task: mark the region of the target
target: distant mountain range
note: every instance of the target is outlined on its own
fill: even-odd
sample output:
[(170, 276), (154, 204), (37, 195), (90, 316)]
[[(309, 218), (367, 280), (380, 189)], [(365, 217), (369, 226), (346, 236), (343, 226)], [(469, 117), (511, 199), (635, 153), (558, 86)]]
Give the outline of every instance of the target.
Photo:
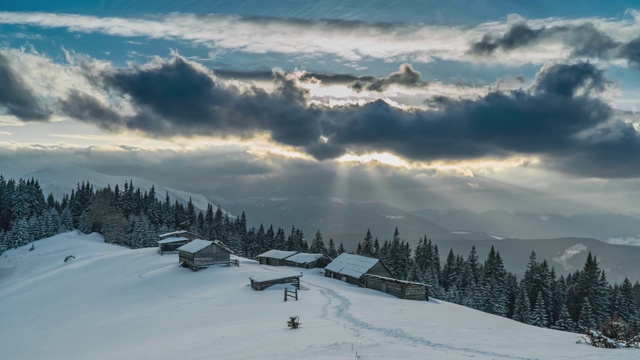
[(553, 214), (516, 213), (500, 210), (494, 210), (478, 213), (463, 209), (451, 210), (438, 210), (426, 209), (419, 211), (411, 212), (413, 214), (446, 227), (455, 231), (464, 231), (485, 233), (504, 238), (547, 238), (570, 237), (589, 237), (608, 242), (624, 243), (623, 239), (632, 242), (640, 233), (640, 220), (630, 216), (615, 214), (587, 214), (568, 216)]
[(277, 227), (281, 227), (288, 231), (293, 226), (302, 229), (307, 239), (311, 239), (317, 230), (320, 230), (326, 243), (331, 237), (338, 245), (341, 241), (347, 249), (355, 249), (356, 244), (363, 239), (368, 229), (382, 242), (392, 237), (395, 227), (398, 227), (402, 237), (408, 240), (412, 245), (421, 237), (426, 236), (439, 239), (489, 239), (488, 235), (472, 233), (457, 234), (437, 223), (391, 206), (377, 203), (364, 204), (341, 198), (322, 198), (318, 197), (298, 198), (263, 198), (251, 197), (228, 202), (221, 205), (234, 214), (245, 211), (250, 225), (257, 226), (261, 223), (267, 226), (271, 224)]
[[(245, 212), (250, 226), (271, 225), (284, 228), (287, 234), (293, 226), (302, 230), (309, 242), (317, 230), (321, 231), (325, 243), (332, 237), (337, 244), (342, 243), (348, 251), (354, 251), (358, 242), (362, 241), (368, 228), (382, 242), (391, 238), (395, 227), (399, 227), (400, 235), (414, 248), (419, 238), (426, 235), (439, 245), (443, 262), (450, 248), (466, 257), (472, 245), (476, 246), (481, 257), (485, 257), (492, 245), (501, 252), (506, 268), (519, 275), (523, 273), (531, 250), (536, 251), (539, 260), (545, 259), (560, 273), (566, 274), (582, 267), (589, 251), (597, 255), (603, 269), (607, 269), (610, 279), (618, 282), (625, 277), (640, 280), (640, 246), (627, 246), (618, 244), (631, 244), (640, 245), (640, 220), (629, 216), (614, 214), (599, 214), (566, 216), (554, 214), (517, 213), (499, 210), (477, 213), (466, 210), (425, 210), (409, 212), (388, 205), (376, 203), (361, 203), (342, 198), (308, 197), (274, 198), (252, 197), (228, 201), (164, 187), (156, 182), (155, 187), (157, 195), (162, 198), (167, 191), (172, 199), (185, 203), (191, 198), (197, 208), (204, 210), (209, 202), (220, 205), (231, 214), (236, 215)], [(58, 198), (76, 188), (77, 182), (88, 181), (98, 188), (133, 181), (133, 185), (147, 191), (155, 184), (149, 180), (132, 177), (107, 175), (77, 167), (41, 169), (21, 177), (38, 179), (45, 194), (52, 193)]]

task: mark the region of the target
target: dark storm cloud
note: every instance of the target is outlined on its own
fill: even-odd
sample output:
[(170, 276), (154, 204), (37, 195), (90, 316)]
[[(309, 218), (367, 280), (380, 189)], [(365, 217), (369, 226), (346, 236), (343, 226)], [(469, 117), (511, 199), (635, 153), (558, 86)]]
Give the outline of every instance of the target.
[(374, 78), (370, 80), (361, 79), (356, 81), (350, 86), (354, 91), (359, 92), (364, 90), (381, 92), (387, 89), (390, 85), (395, 84), (408, 87), (415, 87), (424, 86), (427, 84), (422, 81), (420, 72), (414, 70), (410, 64), (402, 64), (398, 72), (394, 72), (387, 77), (379, 78)]
[(620, 57), (627, 59), (630, 63), (637, 67), (640, 67), (640, 37), (639, 37), (621, 46), (619, 54), (620, 54)]
[(8, 58), (0, 52), (0, 109), (4, 108), (7, 113), (26, 121), (40, 121), (47, 120), (51, 114), (42, 106), (32, 91), (24, 83), (20, 75), (12, 67)]
[[(478, 99), (456, 99), (441, 97), (430, 102), (438, 105), (435, 109), (407, 111), (393, 107), (381, 100), (362, 105), (350, 105), (330, 108), (312, 105), (308, 102), (309, 95), (294, 76), (280, 71), (273, 71), (274, 90), (270, 92), (254, 87), (243, 89), (225, 84), (204, 69), (179, 57), (175, 57), (152, 68), (134, 68), (115, 70), (104, 75), (104, 83), (110, 90), (129, 96), (136, 109), (136, 115), (114, 119), (111, 113), (102, 111), (88, 98), (77, 95), (75, 101), (70, 96), (66, 109), (76, 109), (79, 103), (85, 104), (75, 114), (93, 114), (91, 122), (98, 122), (106, 129), (125, 127), (161, 137), (180, 135), (247, 135), (266, 132), (275, 142), (296, 147), (320, 160), (336, 158), (349, 151), (386, 151), (414, 160), (478, 159), (484, 157), (506, 157), (514, 155), (538, 155), (564, 171), (588, 174), (594, 166), (608, 167), (607, 153), (619, 163), (634, 164), (640, 159), (640, 149), (635, 148), (639, 134), (632, 128), (615, 122), (612, 108), (597, 97), (609, 84), (602, 71), (588, 63), (560, 64), (542, 68), (531, 88), (508, 91), (495, 90)], [(635, 166), (621, 166), (601, 173), (605, 177), (640, 175), (640, 170)], [(588, 159), (593, 162), (587, 167), (584, 159)], [(575, 162), (583, 166), (568, 167)]]
[(570, 49), (572, 57), (587, 57), (604, 60), (617, 59), (624, 59), (634, 66), (640, 66), (640, 37), (625, 43), (617, 41), (590, 23), (575, 25), (566, 25), (534, 29), (522, 22), (512, 25), (503, 35), (485, 34), (480, 41), (471, 44), (469, 52), (476, 55), (492, 55), (496, 50), (510, 51), (550, 40), (560, 41)]
[[(349, 84), (358, 81), (371, 81), (375, 79), (375, 77), (369, 76), (359, 76), (348, 74), (331, 74), (308, 72), (304, 72), (300, 77), (300, 81), (309, 81), (318, 80), (323, 83), (332, 84)], [(271, 80), (273, 77), (273, 72), (271, 69), (262, 71), (250, 71), (234, 70), (216, 69), (214, 72), (216, 76), (225, 79), (248, 80)]]
[(274, 91), (269, 93), (257, 87), (243, 89), (230, 85), (225, 85), (211, 74), (180, 57), (176, 57), (153, 68), (138, 68), (120, 69), (104, 73), (102, 81), (104, 87), (128, 97), (136, 108), (135, 115), (113, 117), (114, 113), (106, 111), (94, 98), (73, 94), (63, 101), (62, 109), (67, 115), (96, 124), (106, 129), (125, 128), (142, 131), (154, 136), (164, 137), (178, 135), (228, 135), (249, 136), (259, 132), (269, 132), (274, 140), (291, 146), (308, 146), (320, 139), (321, 131), (315, 109), (307, 105), (307, 91), (297, 85), (297, 79), (280, 71), (274, 71), (271, 76), (275, 84)]
[(543, 69), (539, 74), (535, 86), (535, 91), (539, 93), (555, 94), (566, 97), (574, 97), (579, 89), (588, 93), (592, 91), (599, 92), (604, 91), (611, 82), (605, 78), (603, 71), (595, 67), (589, 63), (580, 63), (576, 64), (559, 64)]
[(496, 37), (486, 33), (480, 41), (472, 44), (471, 53), (486, 55), (491, 54), (498, 49), (509, 50), (529, 45), (537, 40), (544, 31), (544, 28), (533, 30), (523, 23), (518, 23), (511, 26), (507, 32), (500, 37)]
[(76, 90), (69, 92), (67, 98), (60, 100), (59, 104), (62, 112), (74, 118), (80, 119), (84, 119), (89, 122), (94, 122), (110, 130), (116, 130), (119, 124), (120, 115), (108, 107), (101, 103), (94, 97), (90, 95), (81, 93)]

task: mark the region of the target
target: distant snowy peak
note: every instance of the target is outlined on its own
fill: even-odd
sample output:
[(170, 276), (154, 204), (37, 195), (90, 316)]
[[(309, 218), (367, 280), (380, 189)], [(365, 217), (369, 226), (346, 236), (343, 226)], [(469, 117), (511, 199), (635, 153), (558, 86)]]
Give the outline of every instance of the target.
[(64, 194), (68, 194), (77, 187), (77, 184), (88, 181), (96, 188), (103, 188), (109, 185), (113, 188), (116, 184), (122, 189), (125, 183), (133, 183), (134, 187), (139, 188), (143, 191), (149, 191), (154, 185), (156, 194), (160, 200), (164, 200), (164, 196), (168, 192), (171, 201), (177, 201), (182, 203), (186, 203), (191, 199), (195, 207), (202, 210), (206, 210), (209, 202), (206, 196), (199, 194), (195, 194), (175, 189), (164, 187), (148, 180), (135, 177), (109, 175), (79, 167), (70, 166), (66, 167), (46, 168), (22, 176), (22, 178), (33, 178), (37, 179), (46, 197), (50, 192), (56, 199), (61, 199)]
[(637, 236), (614, 237), (612, 237), (606, 240), (606, 242), (610, 244), (621, 245), (640, 246), (640, 235), (635, 235)]
[(568, 270), (575, 270), (577, 267), (572, 266), (569, 262), (572, 258), (580, 253), (588, 250), (586, 246), (582, 243), (578, 243), (568, 248), (562, 253), (557, 257), (553, 257), (553, 261), (562, 265), (563, 269)]

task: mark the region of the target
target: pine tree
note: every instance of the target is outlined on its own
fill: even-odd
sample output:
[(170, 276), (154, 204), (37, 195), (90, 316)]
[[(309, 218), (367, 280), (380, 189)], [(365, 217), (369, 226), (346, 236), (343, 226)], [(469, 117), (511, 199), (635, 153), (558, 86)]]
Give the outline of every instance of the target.
[(589, 300), (586, 296), (583, 300), (580, 312), (580, 316), (578, 322), (579, 328), (583, 330), (595, 328), (596, 324), (595, 323), (595, 319), (592, 307)]
[(531, 324), (531, 314), (530, 305), (528, 300), (528, 296), (525, 289), (521, 287), (516, 300), (514, 313), (512, 319), (527, 324)]
[(313, 239), (309, 250), (312, 253), (322, 254), (326, 254), (327, 250), (323, 241), (322, 236), (319, 229), (317, 231)]
[(455, 255), (452, 248), (450, 251), (448, 255), (444, 266), (442, 270), (440, 279), (440, 284), (442, 288), (445, 292), (449, 290), (455, 283), (456, 279), (455, 258)]
[(573, 322), (565, 304), (563, 302), (560, 306), (559, 315), (558, 319), (553, 328), (558, 330), (567, 331), (574, 331), (576, 327), (575, 323)]
[(73, 221), (71, 212), (69, 207), (67, 205), (63, 210), (60, 217), (60, 231), (63, 232), (71, 231), (73, 228)]
[(332, 238), (331, 237), (328, 243), (327, 256), (328, 256), (332, 259), (334, 259), (336, 258), (338, 254), (336, 249), (335, 246), (334, 242)]
[(536, 300), (534, 309), (532, 313), (531, 320), (532, 325), (540, 327), (548, 327), (547, 307), (544, 301), (543, 294), (539, 292)]
[(377, 236), (374, 240), (372, 255), (373, 258), (378, 258), (379, 260), (381, 256), (380, 251), (380, 246)]
[(278, 228), (277, 232), (276, 230), (275, 241), (274, 239), (275, 244), (274, 248), (280, 250), (285, 250), (286, 248), (286, 240), (284, 231), (282, 228)]
[(343, 253), (345, 253), (345, 249), (342, 242), (341, 242), (337, 250), (337, 254), (339, 255)]
[(373, 238), (371, 234), (370, 229), (367, 229), (367, 232), (361, 246), (360, 255), (368, 257), (373, 257), (374, 253), (373, 246)]
[(619, 314), (621, 318), (627, 322), (631, 322), (634, 318), (636, 314), (636, 309), (637, 309), (633, 293), (633, 287), (630, 280), (626, 277), (620, 287), (621, 302)]

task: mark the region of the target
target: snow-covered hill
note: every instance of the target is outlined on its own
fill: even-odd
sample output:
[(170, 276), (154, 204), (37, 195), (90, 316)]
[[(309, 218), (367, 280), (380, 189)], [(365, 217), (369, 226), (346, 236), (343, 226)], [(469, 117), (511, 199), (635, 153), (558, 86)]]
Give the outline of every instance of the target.
[(164, 196), (168, 192), (172, 202), (177, 200), (182, 203), (187, 203), (190, 197), (195, 207), (206, 211), (209, 201), (204, 195), (191, 193), (164, 187), (158, 184), (145, 179), (127, 176), (117, 176), (105, 174), (79, 167), (71, 166), (66, 167), (57, 167), (47, 168), (23, 175), (22, 178), (34, 178), (38, 180), (45, 196), (51, 193), (59, 200), (64, 194), (70, 194), (71, 190), (75, 189), (78, 183), (85, 181), (89, 181), (96, 189), (105, 187), (110, 184), (112, 188), (117, 184), (123, 189), (123, 185), (132, 181), (134, 186), (139, 188), (143, 191), (149, 191), (153, 185), (158, 198), (164, 201)]
[[(241, 267), (214, 267), (195, 273), (177, 266), (176, 255), (159, 256), (154, 249), (131, 250), (104, 243), (99, 235), (68, 233), (35, 242), (35, 251), (29, 251), (29, 246), (6, 252), (0, 258), (0, 355), (4, 359), (316, 359), (629, 359), (638, 357), (638, 350), (605, 350), (574, 342), (578, 335), (533, 327), (444, 302), (435, 301), (423, 302), (401, 300), (376, 291), (355, 287), (320, 275), (319, 270), (304, 270), (299, 301), (283, 302), (282, 286), (256, 292), (249, 287), (248, 276), (292, 270), (258, 265), (255, 261), (241, 259)], [(285, 320), (294, 315), (300, 316), (302, 327), (297, 330), (288, 330)], [(74, 255), (75, 259), (64, 262), (66, 255)]]

